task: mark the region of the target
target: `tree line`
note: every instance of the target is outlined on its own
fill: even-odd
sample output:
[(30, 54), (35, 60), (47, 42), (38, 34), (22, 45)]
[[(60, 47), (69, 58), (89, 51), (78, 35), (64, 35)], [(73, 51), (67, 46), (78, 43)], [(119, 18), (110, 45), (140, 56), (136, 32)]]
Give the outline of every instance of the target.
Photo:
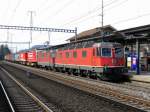
[(3, 60), (5, 56), (6, 55), (10, 53), (11, 53), (11, 52), (7, 45), (0, 45), (0, 60)]

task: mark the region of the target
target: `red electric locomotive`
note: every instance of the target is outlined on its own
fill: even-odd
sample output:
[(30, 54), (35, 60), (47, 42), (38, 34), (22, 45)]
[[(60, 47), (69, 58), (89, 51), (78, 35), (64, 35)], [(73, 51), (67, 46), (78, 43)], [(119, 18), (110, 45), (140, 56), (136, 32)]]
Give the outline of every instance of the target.
[(118, 43), (102, 42), (98, 43), (90, 42), (81, 42), (83, 43), (78, 43), (66, 44), (57, 46), (49, 47), (51, 48), (42, 49), (42, 50), (38, 52), (38, 65), (49, 68), (54, 69), (60, 71), (66, 72), (74, 74), (78, 74), (86, 76), (89, 75), (87, 76), (98, 78), (96, 77), (105, 78), (109, 78), (113, 79), (114, 78), (116, 79), (122, 77), (127, 71), (125, 68), (124, 63), (125, 63), (124, 59), (124, 55), (123, 46), (120, 46), (122, 45)]
[(37, 57), (38, 66), (41, 67), (49, 68), (50, 67), (50, 63), (52, 63), (51, 60), (50, 52), (49, 49), (43, 48), (45, 49), (40, 50), (42, 49), (38, 50), (37, 56), (38, 58)]

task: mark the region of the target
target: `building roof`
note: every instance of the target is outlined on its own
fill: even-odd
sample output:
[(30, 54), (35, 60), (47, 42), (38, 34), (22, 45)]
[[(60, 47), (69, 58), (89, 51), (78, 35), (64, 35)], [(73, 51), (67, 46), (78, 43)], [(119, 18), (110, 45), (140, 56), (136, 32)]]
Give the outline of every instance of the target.
[(145, 30), (145, 32), (150, 31), (150, 24), (146, 25), (135, 27), (122, 30), (118, 31), (121, 33), (127, 34), (131, 34), (140, 32), (144, 32)]
[[(97, 36), (101, 36), (102, 27), (101, 29), (101, 27), (98, 27), (88, 30), (82, 32), (77, 35), (77, 40), (85, 39), (86, 37), (86, 39), (89, 38), (96, 37)], [(108, 32), (111, 33), (111, 34), (117, 31), (115, 28), (110, 25), (107, 25), (103, 27), (104, 32), (110, 31)], [(72, 37), (67, 40), (74, 41), (75, 41), (76, 36), (75, 38), (75, 36)]]

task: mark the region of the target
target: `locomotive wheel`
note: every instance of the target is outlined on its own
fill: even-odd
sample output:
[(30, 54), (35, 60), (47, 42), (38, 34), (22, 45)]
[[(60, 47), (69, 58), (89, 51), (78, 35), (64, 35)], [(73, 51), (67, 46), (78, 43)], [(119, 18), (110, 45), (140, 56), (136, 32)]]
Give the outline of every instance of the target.
[(74, 69), (72, 72), (73, 75), (78, 76), (77, 70)]
[(69, 69), (67, 71), (68, 75), (71, 75), (72, 71), (73, 70)]
[(96, 79), (97, 79), (97, 74), (95, 73), (90, 73), (89, 76), (89, 78)]
[(87, 76), (87, 72), (84, 70), (80, 70), (80, 76), (82, 77), (86, 77)]
[(105, 81), (109, 81), (110, 79), (106, 76), (103, 74), (101, 75), (100, 75), (99, 79)]

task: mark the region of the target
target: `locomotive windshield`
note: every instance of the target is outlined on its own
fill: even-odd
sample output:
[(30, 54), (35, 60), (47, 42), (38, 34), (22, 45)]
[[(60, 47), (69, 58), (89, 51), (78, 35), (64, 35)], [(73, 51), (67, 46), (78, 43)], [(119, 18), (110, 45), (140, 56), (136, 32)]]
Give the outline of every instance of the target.
[(115, 48), (115, 57), (123, 57), (123, 49), (121, 48)]
[(111, 57), (111, 48), (102, 48), (102, 56), (107, 57)]
[(97, 53), (96, 52), (97, 56), (112, 57), (111, 56), (112, 52), (111, 48), (100, 48), (98, 47), (96, 51)]

